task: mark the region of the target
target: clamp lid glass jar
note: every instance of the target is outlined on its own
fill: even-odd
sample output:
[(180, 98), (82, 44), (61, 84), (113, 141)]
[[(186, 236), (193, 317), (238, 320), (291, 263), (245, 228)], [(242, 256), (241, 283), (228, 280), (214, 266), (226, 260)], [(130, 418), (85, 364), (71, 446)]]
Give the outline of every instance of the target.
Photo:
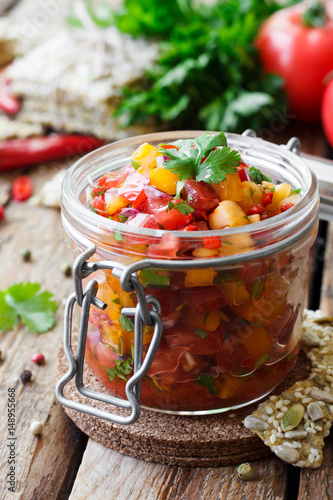
[[(163, 331), (156, 354), (149, 361), (149, 368), (136, 393), (137, 400), (141, 391), (141, 406), (155, 410), (184, 414), (200, 414), (222, 411), (254, 402), (268, 393), (286, 377), (298, 353), (311, 247), (316, 236), (318, 203), (317, 183), (314, 175), (299, 157), (284, 147), (271, 144), (256, 138), (227, 134), (228, 145), (240, 153), (243, 161), (259, 169), (276, 183), (284, 182), (302, 190), (302, 199), (293, 207), (281, 214), (254, 224), (218, 230), (185, 232), (135, 227), (101, 217), (86, 207), (86, 191), (91, 183), (107, 172), (117, 170), (129, 164), (130, 157), (140, 144), (147, 142), (152, 145), (169, 144), (179, 139), (195, 138), (204, 132), (186, 131), (152, 134), (129, 139), (103, 147), (80, 160), (72, 167), (64, 180), (62, 202), (62, 218), (67, 240), (76, 258), (85, 250), (84, 240), (94, 243), (96, 248), (89, 273), (98, 283), (97, 297), (108, 305), (104, 311), (92, 304), (89, 315), (85, 357), (91, 369), (111, 394), (124, 399), (126, 383), (139, 365), (138, 355), (145, 361), (154, 332), (149, 317), (138, 333), (134, 331), (140, 323), (127, 317), (134, 312), (138, 299), (129, 279), (137, 273), (137, 291), (144, 290), (157, 314), (160, 302)], [(207, 248), (204, 239), (215, 237), (220, 241), (214, 252), (200, 253), (199, 248)], [(141, 345), (134, 348), (135, 336), (140, 337)], [(106, 262), (113, 263), (106, 270)]]

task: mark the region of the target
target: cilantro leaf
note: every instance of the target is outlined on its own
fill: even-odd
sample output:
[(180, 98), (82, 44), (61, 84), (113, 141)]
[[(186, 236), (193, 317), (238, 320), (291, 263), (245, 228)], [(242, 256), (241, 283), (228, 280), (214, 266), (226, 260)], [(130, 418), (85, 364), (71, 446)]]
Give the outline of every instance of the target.
[(185, 201), (175, 204), (172, 203), (172, 201), (169, 201), (167, 211), (172, 211), (170, 210), (174, 209), (178, 210), (181, 214), (186, 215), (193, 213), (194, 211), (193, 207), (192, 207)]
[(291, 190), (290, 195), (295, 194), (300, 194), (302, 190), (302, 188), (297, 188), (299, 189), (295, 189)]
[(123, 330), (130, 332), (134, 331), (134, 323), (131, 319), (126, 316), (122, 314), (120, 314), (119, 320)]
[(115, 229), (114, 234), (114, 239), (117, 241), (123, 241), (123, 238), (120, 230), (119, 229)]
[(216, 394), (216, 391), (214, 385), (214, 380), (212, 376), (208, 376), (207, 374), (201, 373), (199, 377), (199, 379), (195, 380), (195, 382), (207, 388), (212, 396)]
[(140, 164), (136, 161), (133, 159), (131, 159), (131, 163), (134, 169), (137, 170), (140, 168)]
[(209, 133), (207, 133), (195, 139), (195, 143), (200, 147), (201, 152), (201, 156), (207, 155), (207, 153), (211, 151), (214, 148), (222, 146), (222, 147), (227, 146), (227, 141), (224, 133), (220, 132), (219, 134), (213, 135)]
[(263, 182), (261, 181), (271, 182), (271, 178), (262, 173), (260, 170), (254, 167), (249, 167), (248, 171), (251, 178), (253, 182), (255, 182), (256, 184), (260, 184)]
[(93, 206), (89, 203), (89, 207), (92, 212), (98, 214), (98, 213)]
[(208, 332), (205, 331), (199, 328), (195, 328), (197, 329), (194, 329), (194, 333), (199, 336), (199, 337), (203, 339), (207, 337), (208, 336)]
[(177, 199), (181, 199), (181, 192), (185, 185), (185, 181), (183, 180), (178, 180), (176, 186), (176, 197)]
[(54, 315), (58, 307), (56, 301), (52, 300), (53, 294), (48, 291), (40, 292), (40, 284), (28, 282), (26, 283), (19, 283), (11, 286), (0, 293), (0, 331), (5, 331), (13, 328), (20, 318), (23, 324), (27, 326), (30, 331), (39, 333), (43, 333), (51, 329), (56, 323)]
[(117, 378), (120, 378), (126, 381), (127, 381), (126, 376), (130, 374), (133, 368), (133, 361), (130, 357), (126, 361), (122, 362), (121, 360), (117, 359), (116, 362), (116, 366), (111, 369), (107, 368), (106, 369), (107, 374), (108, 378), (111, 383)]
[(265, 281), (258, 278), (254, 281), (252, 293), (252, 298), (255, 300), (259, 299), (261, 295), (264, 283), (264, 282)]
[(150, 284), (166, 286), (170, 284), (170, 277), (164, 274), (160, 274), (158, 269), (143, 269), (140, 274), (140, 277), (144, 284)]
[(195, 163), (193, 158), (180, 158), (178, 159), (167, 160), (165, 168), (175, 173), (182, 179), (189, 179), (195, 176)]
[(232, 150), (228, 147), (222, 147), (224, 148), (212, 151), (200, 167), (199, 173), (196, 178), (197, 181), (204, 181), (208, 183), (212, 182), (217, 183), (225, 180), (227, 174), (232, 174), (237, 172), (237, 166), (239, 166), (241, 159), (236, 150)]
[(119, 217), (119, 221), (122, 223), (124, 223), (128, 220), (128, 216), (127, 216), (120, 214), (117, 216)]

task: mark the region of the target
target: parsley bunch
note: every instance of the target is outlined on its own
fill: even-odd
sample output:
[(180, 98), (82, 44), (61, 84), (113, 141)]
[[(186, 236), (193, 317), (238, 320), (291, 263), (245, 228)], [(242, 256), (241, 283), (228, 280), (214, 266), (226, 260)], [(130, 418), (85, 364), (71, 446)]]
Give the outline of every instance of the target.
[[(194, 179), (197, 181), (203, 181), (207, 183), (224, 181), (227, 174), (232, 174), (236, 172), (241, 159), (237, 151), (230, 149), (227, 145), (227, 141), (224, 133), (220, 132), (219, 134), (215, 135), (208, 133), (194, 139), (180, 140), (174, 143), (179, 149), (164, 149), (162, 146), (159, 151), (170, 158), (166, 162), (165, 168), (170, 170), (177, 174), (182, 179)], [(173, 207), (178, 209), (178, 204)]]
[(15, 284), (4, 290), (0, 291), (0, 332), (12, 330), (21, 318), (22, 323), (27, 326), (30, 331), (39, 333), (43, 333), (55, 326), (56, 322), (54, 315), (57, 309), (57, 304), (55, 300), (52, 300), (53, 295), (48, 290), (40, 293), (40, 284), (27, 282)]

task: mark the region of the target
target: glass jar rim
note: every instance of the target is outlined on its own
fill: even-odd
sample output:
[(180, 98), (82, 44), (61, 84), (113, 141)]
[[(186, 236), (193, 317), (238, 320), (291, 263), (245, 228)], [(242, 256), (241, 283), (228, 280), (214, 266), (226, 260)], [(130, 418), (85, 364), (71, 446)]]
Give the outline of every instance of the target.
[[(283, 233), (290, 234), (290, 230), (295, 232), (299, 226), (309, 219), (314, 221), (317, 217), (318, 195), (317, 179), (314, 173), (301, 158), (283, 145), (277, 145), (256, 137), (245, 136), (236, 134), (226, 133), (228, 145), (239, 151), (243, 157), (249, 155), (268, 163), (274, 164), (282, 169), (289, 167), (293, 169), (296, 182), (301, 183), (302, 191), (302, 198), (295, 206), (280, 214), (259, 222), (244, 226), (214, 230), (186, 232), (182, 231), (144, 228), (136, 227), (111, 220), (103, 217), (93, 212), (80, 201), (80, 197), (92, 180), (87, 173), (86, 186), (80, 176), (86, 167), (94, 163), (98, 164), (100, 159), (112, 161), (112, 157), (120, 151), (128, 150), (129, 154), (126, 161), (139, 145), (145, 142), (171, 143), (181, 139), (194, 139), (208, 131), (189, 131), (178, 131), (160, 132), (141, 135), (121, 140), (102, 147), (86, 155), (73, 164), (66, 174), (63, 182), (61, 203), (63, 216), (69, 224), (89, 238), (93, 234), (95, 238), (103, 231), (109, 231), (121, 230), (123, 235), (144, 236), (159, 238), (168, 233), (182, 240), (202, 239), (208, 236), (219, 236), (224, 238), (239, 234), (246, 233), (250, 235), (262, 231), (283, 228)], [(103, 172), (99, 172), (99, 176), (111, 170), (118, 170), (120, 166), (114, 169), (110, 168), (110, 163), (106, 163), (106, 167)], [(125, 166), (125, 156), (121, 166)]]

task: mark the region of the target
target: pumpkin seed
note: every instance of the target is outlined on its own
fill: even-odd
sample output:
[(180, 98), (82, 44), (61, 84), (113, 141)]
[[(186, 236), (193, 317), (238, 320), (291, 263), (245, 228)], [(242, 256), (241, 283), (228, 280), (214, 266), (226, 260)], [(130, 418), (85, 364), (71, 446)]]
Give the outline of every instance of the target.
[(304, 415), (305, 410), (303, 406), (300, 404), (294, 404), (288, 411), (284, 416), (281, 421), (281, 428), (283, 432), (290, 431), (296, 427), (298, 426), (298, 425), (301, 421)]

